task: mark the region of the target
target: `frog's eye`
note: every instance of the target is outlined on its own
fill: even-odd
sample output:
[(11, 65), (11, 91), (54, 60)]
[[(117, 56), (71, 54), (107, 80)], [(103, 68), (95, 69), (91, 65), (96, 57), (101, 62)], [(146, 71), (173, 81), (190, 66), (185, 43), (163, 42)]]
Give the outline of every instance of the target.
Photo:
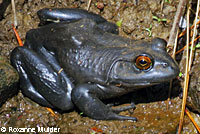
[(145, 70), (149, 69), (152, 65), (152, 60), (147, 56), (141, 55), (137, 57), (135, 61), (135, 64), (137, 68), (141, 70)]

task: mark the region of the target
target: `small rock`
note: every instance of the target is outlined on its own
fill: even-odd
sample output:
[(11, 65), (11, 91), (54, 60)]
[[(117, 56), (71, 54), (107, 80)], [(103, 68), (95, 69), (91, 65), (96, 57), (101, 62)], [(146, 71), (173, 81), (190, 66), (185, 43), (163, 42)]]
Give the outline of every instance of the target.
[(104, 7), (104, 3), (100, 2), (97, 2), (96, 5), (98, 9), (102, 10)]
[(166, 16), (167, 15), (173, 12), (176, 12), (176, 8), (172, 6), (169, 5), (169, 6), (164, 7), (163, 12)]

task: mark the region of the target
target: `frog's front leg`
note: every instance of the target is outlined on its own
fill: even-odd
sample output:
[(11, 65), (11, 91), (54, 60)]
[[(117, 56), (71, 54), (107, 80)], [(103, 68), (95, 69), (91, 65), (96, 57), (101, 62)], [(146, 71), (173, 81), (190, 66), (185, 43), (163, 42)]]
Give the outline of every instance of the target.
[[(107, 120), (132, 120), (136, 121), (137, 119), (134, 117), (125, 116), (119, 115), (109, 107), (104, 104), (100, 99), (111, 97), (109, 96), (113, 94), (112, 93), (108, 95), (109, 90), (110, 89), (105, 88), (103, 89), (99, 86), (96, 84), (81, 84), (74, 88), (72, 92), (72, 99), (76, 106), (85, 114), (89, 117), (94, 118), (92, 119)], [(108, 90), (108, 91), (103, 90), (105, 89)]]
[(91, 12), (86, 11), (86, 10), (74, 8), (55, 8), (51, 9), (49, 8), (46, 8), (39, 10), (37, 13), (40, 20), (40, 25), (43, 25), (52, 22), (56, 23), (61, 22), (73, 22), (82, 19), (90, 19), (96, 22), (98, 27), (103, 30), (103, 31), (108, 32), (115, 34), (118, 34), (118, 28), (116, 24), (109, 22), (105, 19), (99, 15), (95, 14)]
[[(27, 96), (38, 103), (45, 106), (53, 108), (57, 108), (65, 111), (73, 108), (73, 104), (71, 101), (71, 92), (72, 88), (69, 88), (70, 84), (67, 80), (66, 75), (61, 75), (61, 72), (57, 72), (57, 71), (54, 64), (50, 64), (45, 58), (28, 48), (24, 47), (17, 47), (12, 51), (11, 56), (11, 61), (12, 65), (16, 68), (20, 76), (20, 87), (22, 88), (22, 92)], [(51, 61), (50, 58), (49, 61)], [(70, 86), (73, 87), (73, 85)]]

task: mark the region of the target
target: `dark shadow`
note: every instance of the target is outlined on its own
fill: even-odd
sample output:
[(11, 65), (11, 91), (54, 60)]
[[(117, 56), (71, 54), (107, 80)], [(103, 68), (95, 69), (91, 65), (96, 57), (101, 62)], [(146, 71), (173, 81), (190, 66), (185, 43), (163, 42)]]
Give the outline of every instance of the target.
[[(110, 99), (105, 100), (104, 102), (108, 104), (118, 105), (128, 103), (134, 102), (135, 104), (144, 103), (148, 103), (152, 102), (161, 101), (167, 100), (169, 92), (169, 83), (163, 83), (158, 85), (152, 86), (147, 88), (139, 89), (135, 91), (116, 98)], [(178, 80), (174, 80), (172, 88), (170, 97), (173, 98), (179, 96), (179, 95), (181, 92), (181, 87)]]
[(1, 4), (0, 5), (0, 22), (3, 18), (5, 17), (3, 17), (6, 10), (11, 1), (12, 0), (3, 0)]

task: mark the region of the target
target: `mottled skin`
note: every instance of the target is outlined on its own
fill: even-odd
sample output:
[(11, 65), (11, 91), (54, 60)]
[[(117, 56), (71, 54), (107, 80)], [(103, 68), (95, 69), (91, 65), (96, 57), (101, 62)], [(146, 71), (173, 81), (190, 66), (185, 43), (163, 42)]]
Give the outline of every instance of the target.
[[(18, 47), (14, 49), (11, 55), (11, 59), (12, 65), (18, 70), (20, 77), (20, 85), (23, 93), (30, 98), (40, 104), (48, 107), (60, 109), (65, 111), (71, 109), (75, 106), (79, 108), (82, 112), (93, 119), (110, 120), (124, 120), (128, 119), (133, 120), (137, 119), (134, 117), (122, 116), (117, 114), (118, 112), (129, 109), (134, 107), (134, 105), (117, 110), (113, 110), (101, 101), (103, 99), (111, 98), (122, 95), (140, 88), (149, 86), (170, 80), (177, 76), (179, 69), (177, 65), (171, 57), (166, 53), (165, 48), (166, 44), (164, 40), (157, 38), (153, 39), (151, 42), (137, 41), (119, 36), (116, 25), (107, 21), (98, 15), (90, 13), (84, 10), (74, 9), (43, 9), (38, 12), (39, 17), (41, 20), (41, 25), (51, 21), (58, 22), (42, 26), (39, 28), (30, 30), (26, 36), (25, 47)], [(142, 55), (150, 58), (152, 62), (148, 69), (139, 69), (135, 63), (137, 57)], [(127, 89), (126, 87), (132, 87)]]

